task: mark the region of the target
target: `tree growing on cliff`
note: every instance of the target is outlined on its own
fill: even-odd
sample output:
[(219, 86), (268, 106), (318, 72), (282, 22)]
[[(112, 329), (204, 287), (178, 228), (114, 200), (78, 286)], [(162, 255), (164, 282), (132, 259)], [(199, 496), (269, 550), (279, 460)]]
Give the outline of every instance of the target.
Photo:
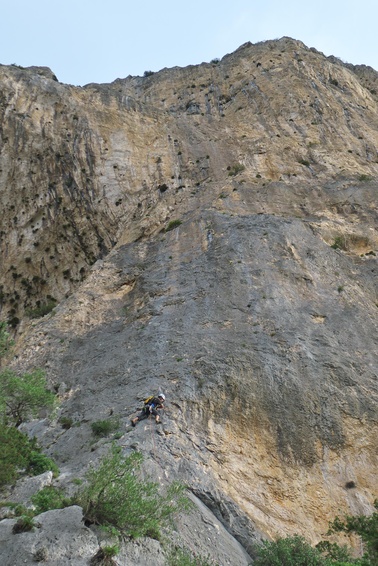
[(56, 398), (54, 394), (48, 390), (44, 373), (40, 370), (34, 370), (33, 372), (20, 375), (9, 369), (5, 369), (0, 375), (0, 416), (5, 424), (10, 424), (17, 427), (29, 418), (38, 416), (41, 409), (46, 409), (51, 410), (55, 407)]
[(173, 482), (163, 495), (159, 490), (159, 484), (142, 479), (140, 472), (142, 460), (142, 455), (136, 452), (127, 457), (123, 456), (119, 447), (113, 445), (109, 453), (102, 461), (97, 469), (93, 468), (86, 474), (87, 484), (73, 497), (73, 502), (81, 506), (86, 520), (93, 523), (114, 529), (120, 534), (135, 538), (143, 536), (159, 539), (161, 530), (175, 513), (190, 509), (190, 501), (186, 496), (184, 486)]

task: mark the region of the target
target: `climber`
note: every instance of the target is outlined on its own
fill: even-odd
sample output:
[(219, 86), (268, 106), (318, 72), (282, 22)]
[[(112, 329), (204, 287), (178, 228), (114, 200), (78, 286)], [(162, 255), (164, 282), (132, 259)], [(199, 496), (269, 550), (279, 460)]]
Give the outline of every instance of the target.
[(148, 418), (150, 414), (155, 415), (155, 421), (157, 424), (161, 423), (160, 417), (157, 411), (163, 408), (163, 404), (165, 400), (165, 395), (162, 393), (160, 393), (156, 396), (152, 396), (147, 398), (144, 402), (144, 406), (140, 414), (131, 420), (131, 424), (134, 428), (137, 422), (144, 419)]

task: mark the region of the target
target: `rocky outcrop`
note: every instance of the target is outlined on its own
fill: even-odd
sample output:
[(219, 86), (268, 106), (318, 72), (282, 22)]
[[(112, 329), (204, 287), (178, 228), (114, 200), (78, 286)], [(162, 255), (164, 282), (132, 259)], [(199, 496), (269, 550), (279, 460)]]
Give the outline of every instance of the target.
[[(233, 189), (239, 171), (257, 194), (273, 181), (281, 181), (285, 186), (324, 182), (335, 176), (360, 178), (375, 175), (377, 166), (377, 136), (376, 97), (373, 92), (378, 73), (367, 67), (362, 78), (360, 66), (353, 72), (337, 60), (332, 62), (299, 42), (285, 38), (279, 41), (245, 45), (219, 62), (184, 68), (165, 69), (150, 76), (119, 79), (109, 85), (90, 85), (80, 88), (60, 84), (52, 73), (44, 68), (0, 67), (1, 177), (2, 221), (1, 246), (4, 263), (1, 279), (3, 314), (9, 314), (15, 327), (25, 311), (69, 295), (86, 276), (94, 262), (108, 253), (116, 243), (129, 241), (161, 229), (176, 211), (190, 210), (192, 205)], [(274, 204), (261, 197), (264, 211), (274, 210)], [(296, 199), (296, 214), (303, 215), (305, 203)]]
[[(189, 486), (202, 519), (180, 519), (179, 538), (190, 546), (194, 533), (200, 549), (222, 564), (247, 564), (259, 538), (299, 533), (316, 543), (338, 512), (368, 513), (376, 493), (377, 439), (377, 297), (376, 292), (378, 127), (375, 70), (350, 67), (286, 37), (277, 41), (246, 45), (217, 62), (179, 69), (165, 69), (150, 76), (121, 78), (109, 85), (66, 86), (32, 69), (1, 67), (1, 197), (4, 213), (2, 219), (2, 317), (8, 316), (16, 331), (15, 368), (43, 367), (61, 398), (60, 416), (70, 417), (75, 425), (65, 431), (56, 419), (31, 423), (28, 428), (62, 469), (57, 483), (71, 490), (73, 479), (82, 476), (90, 462), (107, 451), (106, 442), (93, 443), (90, 423), (114, 414), (121, 418), (123, 435), (118, 441), (125, 453), (137, 449), (144, 453), (146, 471), (163, 483), (177, 478)], [(161, 429), (146, 420), (133, 429), (127, 425), (143, 397), (162, 388), (169, 399)], [(52, 313), (34, 321), (25, 316), (54, 297), (57, 304)], [(198, 521), (209, 522), (208, 550)], [(223, 532), (218, 551), (215, 532)]]

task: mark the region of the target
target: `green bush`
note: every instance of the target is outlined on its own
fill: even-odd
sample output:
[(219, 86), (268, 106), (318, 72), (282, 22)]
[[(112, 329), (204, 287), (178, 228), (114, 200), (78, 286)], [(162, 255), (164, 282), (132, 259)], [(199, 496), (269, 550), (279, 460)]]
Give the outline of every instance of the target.
[(56, 301), (49, 301), (49, 302), (41, 304), (41, 305), (32, 309), (26, 309), (25, 313), (30, 319), (40, 318), (51, 312), (56, 306)]
[(171, 484), (164, 495), (159, 493), (159, 485), (150, 481), (142, 481), (140, 474), (142, 459), (141, 454), (136, 452), (127, 457), (122, 456), (120, 449), (113, 445), (109, 453), (102, 461), (97, 469), (92, 468), (86, 475), (87, 484), (81, 488), (73, 498), (73, 502), (81, 506), (86, 520), (96, 524), (115, 529), (121, 534), (135, 538), (143, 536), (159, 539), (161, 530), (167, 523), (174, 513), (181, 510), (189, 509), (191, 503), (184, 494), (185, 488), (177, 483)]
[(371, 181), (371, 177), (370, 176), (365, 174), (361, 174), (358, 179), (360, 182), (364, 182)]
[(119, 553), (119, 547), (116, 545), (112, 546), (108, 546), (100, 547), (97, 553), (93, 556), (89, 562), (90, 566), (117, 566), (117, 562), (114, 561), (113, 558), (115, 556)]
[(255, 546), (257, 557), (254, 562), (254, 566), (376, 566), (378, 562), (378, 500), (374, 501), (375, 510), (370, 516), (361, 515), (357, 516), (346, 516), (343, 520), (337, 517), (330, 524), (327, 536), (336, 533), (354, 534), (360, 536), (363, 544), (364, 553), (362, 558), (352, 559), (352, 553), (347, 547), (325, 541), (321, 541), (314, 549), (303, 538), (297, 535), (285, 538), (281, 538), (274, 542), (265, 542), (261, 545)]
[(54, 509), (60, 509), (70, 505), (70, 501), (65, 497), (64, 492), (60, 489), (53, 486), (46, 486), (41, 490), (30, 498), (35, 507), (35, 514), (39, 514), (46, 511)]
[(300, 159), (298, 162), (303, 165), (307, 167), (311, 166), (310, 165), (310, 162), (309, 161), (304, 159)]
[(345, 244), (345, 239), (341, 236), (336, 236), (334, 239), (334, 243), (330, 246), (334, 249), (341, 249), (345, 250), (346, 249)]
[(5, 369), (0, 375), (0, 416), (5, 421), (17, 427), (26, 420), (31, 417), (37, 417), (41, 408), (51, 409), (55, 406), (56, 398), (54, 394), (47, 389), (44, 373), (40, 370), (34, 370), (33, 372), (19, 375), (9, 369)]
[(32, 531), (35, 526), (35, 524), (32, 516), (27, 515), (22, 515), (24, 516), (20, 517), (14, 525), (12, 530), (13, 534), (17, 534)]
[(338, 533), (355, 534), (361, 537), (364, 549), (364, 554), (361, 560), (356, 562), (362, 566), (376, 566), (378, 563), (378, 500), (375, 500), (374, 505), (376, 510), (369, 516), (362, 515), (356, 516), (346, 516), (343, 520), (338, 517), (330, 524), (330, 528), (328, 534)]
[(231, 176), (235, 176), (239, 173), (245, 170), (245, 166), (244, 165), (240, 163), (237, 163), (232, 166), (227, 167), (228, 172), (229, 171), (228, 175)]
[(72, 418), (63, 416), (59, 418), (59, 423), (61, 424), (62, 428), (66, 430), (70, 429), (73, 424), (73, 422)]
[(335, 543), (331, 543), (328, 541), (321, 541), (315, 546), (322, 554), (324, 556), (329, 559), (331, 564), (337, 564), (337, 565), (354, 563), (349, 550), (345, 546), (341, 547)]
[(254, 562), (254, 566), (327, 566), (329, 563), (321, 554), (319, 550), (310, 546), (303, 537), (296, 535), (291, 537), (281, 538), (274, 542), (265, 541), (260, 545), (255, 547), (257, 557)]
[(217, 566), (214, 562), (206, 558), (198, 556), (194, 556), (189, 550), (178, 547), (174, 547), (170, 552), (168, 558), (168, 566)]
[(50, 458), (44, 454), (36, 451), (32, 451), (29, 457), (26, 472), (31, 475), (35, 476), (43, 473), (47, 471), (51, 471), (53, 473), (53, 477), (57, 477), (59, 474), (59, 469), (55, 462)]
[(59, 474), (59, 470), (55, 463), (48, 457), (40, 452), (35, 439), (31, 439), (25, 434), (13, 427), (0, 424), (0, 487), (13, 483), (23, 471), (31, 475), (38, 475), (46, 471), (52, 471), (55, 478)]
[(170, 221), (165, 229), (165, 232), (167, 232), (176, 228), (182, 224), (182, 221), (178, 219)]
[(92, 430), (93, 434), (97, 437), (104, 437), (115, 431), (119, 429), (119, 419), (108, 419), (106, 420), (102, 420), (94, 422), (91, 425)]
[(30, 440), (27, 436), (14, 427), (8, 427), (0, 423), (0, 487), (8, 484), (12, 484), (17, 478), (19, 474), (19, 471), (27, 466), (31, 453), (35, 447), (35, 442)]

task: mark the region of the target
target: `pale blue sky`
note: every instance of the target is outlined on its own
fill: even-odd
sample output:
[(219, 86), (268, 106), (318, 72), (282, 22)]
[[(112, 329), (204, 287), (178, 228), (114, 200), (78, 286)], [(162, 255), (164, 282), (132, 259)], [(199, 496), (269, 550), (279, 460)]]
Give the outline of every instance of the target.
[(38, 65), (50, 67), (61, 82), (77, 85), (84, 85), (91, 82), (108, 82), (131, 75), (143, 75), (145, 70), (157, 71), (165, 67), (193, 65), (216, 58), (221, 58), (247, 41), (256, 42), (288, 36), (302, 41), (309, 47), (314, 47), (326, 55), (334, 55), (349, 63), (370, 65), (378, 71), (378, 2), (374, 0), (314, 0), (310, 2), (295, 0), (187, 0), (183, 2), (168, 0), (63, 0), (1, 0), (0, 63), (25, 66)]

